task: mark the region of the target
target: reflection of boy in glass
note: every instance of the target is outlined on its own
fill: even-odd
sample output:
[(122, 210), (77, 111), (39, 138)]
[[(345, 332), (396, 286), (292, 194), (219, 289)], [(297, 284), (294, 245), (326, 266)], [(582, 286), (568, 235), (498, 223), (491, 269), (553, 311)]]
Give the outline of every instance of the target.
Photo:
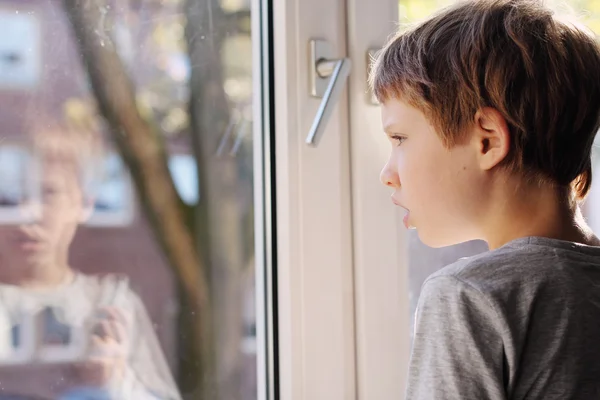
[[(142, 303), (130, 289), (125, 279), (115, 276), (87, 276), (74, 271), (68, 263), (68, 251), (78, 226), (91, 212), (90, 183), (94, 183), (94, 166), (98, 165), (100, 143), (83, 133), (60, 127), (45, 127), (32, 136), (36, 165), (29, 172), (34, 190), (22, 205), (24, 223), (18, 226), (2, 227), (0, 234), (0, 323), (7, 324), (3, 330), (11, 333), (0, 339), (0, 399), (16, 395), (26, 399), (179, 399), (178, 394)], [(36, 336), (30, 356), (23, 365), (11, 365), (11, 352), (15, 347), (24, 346), (24, 317), (34, 322), (27, 328)]]

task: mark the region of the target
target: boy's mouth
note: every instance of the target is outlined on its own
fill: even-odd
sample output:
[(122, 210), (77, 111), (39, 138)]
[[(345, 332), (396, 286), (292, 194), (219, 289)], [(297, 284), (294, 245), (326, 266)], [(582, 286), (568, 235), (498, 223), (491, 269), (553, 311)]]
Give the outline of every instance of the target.
[(12, 242), (15, 246), (21, 250), (28, 251), (35, 251), (39, 250), (43, 248), (45, 243), (44, 236), (39, 228), (31, 227), (22, 227), (10, 233), (11, 238)]
[(406, 229), (410, 229), (411, 227), (409, 223), (410, 211), (406, 210), (406, 213), (403, 219), (404, 227), (405, 225)]
[(405, 211), (405, 215), (403, 219), (404, 226), (408, 229), (412, 229), (413, 228), (410, 224), (409, 222), (410, 214), (410, 210), (402, 205), (401, 203), (392, 196), (392, 201), (395, 205), (404, 209)]
[(20, 249), (26, 251), (35, 251), (41, 249), (43, 246), (43, 242), (36, 238), (24, 235), (20, 235), (13, 238), (14, 244)]
[(394, 205), (395, 203), (395, 205), (400, 207), (406, 209), (393, 195), (392, 195), (391, 199)]

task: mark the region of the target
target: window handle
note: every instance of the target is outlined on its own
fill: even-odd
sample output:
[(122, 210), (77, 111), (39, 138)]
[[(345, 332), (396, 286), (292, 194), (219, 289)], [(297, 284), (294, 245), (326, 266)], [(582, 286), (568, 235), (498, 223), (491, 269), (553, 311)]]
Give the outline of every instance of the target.
[(324, 130), (343, 89), (349, 75), (351, 68), (351, 62), (349, 58), (334, 59), (330, 58), (330, 50), (327, 42), (320, 40), (311, 40), (310, 44), (311, 52), (310, 62), (311, 94), (314, 97), (322, 98), (318, 111), (306, 139), (306, 143), (311, 146), (316, 147), (321, 139)]

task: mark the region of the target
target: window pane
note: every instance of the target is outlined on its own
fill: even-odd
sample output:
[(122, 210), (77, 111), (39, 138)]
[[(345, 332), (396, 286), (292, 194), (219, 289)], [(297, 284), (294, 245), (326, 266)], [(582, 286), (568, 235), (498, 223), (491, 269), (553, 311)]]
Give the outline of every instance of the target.
[(0, 399), (9, 399), (256, 399), (257, 387), (257, 356), (255, 294), (255, 250), (253, 133), (253, 83), (252, 64), (251, 8), (249, 0), (34, 0), (23, 2), (0, 0), (0, 102), (4, 105), (0, 117)]

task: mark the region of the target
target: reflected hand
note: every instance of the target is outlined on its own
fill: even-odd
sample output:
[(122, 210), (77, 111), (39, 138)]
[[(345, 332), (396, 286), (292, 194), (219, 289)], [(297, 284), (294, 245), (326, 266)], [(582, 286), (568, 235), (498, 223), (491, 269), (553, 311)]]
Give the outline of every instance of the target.
[(89, 358), (84, 361), (78, 362), (73, 365), (73, 373), (74, 383), (78, 386), (101, 387), (107, 386), (111, 382), (119, 381), (122, 377), (126, 366), (128, 341), (126, 326), (126, 321), (122, 313), (116, 308), (107, 307), (99, 310), (99, 319), (94, 325), (92, 329), (90, 352)]

